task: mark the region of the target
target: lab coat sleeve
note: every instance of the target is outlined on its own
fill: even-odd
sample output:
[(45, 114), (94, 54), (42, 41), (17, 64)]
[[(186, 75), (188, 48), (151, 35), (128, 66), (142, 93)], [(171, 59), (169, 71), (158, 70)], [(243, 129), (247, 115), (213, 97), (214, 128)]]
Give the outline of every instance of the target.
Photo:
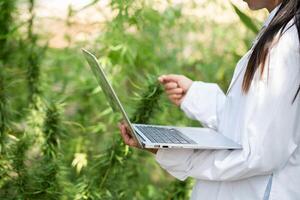
[(193, 83), (184, 98), (181, 104), (181, 108), (189, 118), (194, 119), (200, 121), (203, 126), (211, 128), (217, 130), (218, 118), (218, 113), (220, 113), (226, 99), (225, 95), (218, 85), (214, 83), (207, 83), (199, 81)]
[[(191, 177), (202, 180), (227, 181), (232, 181), (262, 175), (268, 175), (281, 168), (285, 165), (297, 147), (299, 140), (300, 99), (299, 95), (292, 105), (292, 101), (300, 82), (300, 70), (299, 42), (296, 28), (293, 27), (286, 31), (283, 35), (270, 51), (263, 75), (261, 79), (256, 74), (250, 88), (246, 102), (245, 114), (241, 130), (243, 150), (177, 150), (159, 149), (156, 155), (156, 159), (160, 165), (172, 175), (181, 180)], [(225, 113), (224, 118), (231, 113)], [(198, 112), (193, 113), (198, 117)], [(202, 111), (200, 115), (202, 119)], [(198, 109), (195, 103), (195, 108)]]

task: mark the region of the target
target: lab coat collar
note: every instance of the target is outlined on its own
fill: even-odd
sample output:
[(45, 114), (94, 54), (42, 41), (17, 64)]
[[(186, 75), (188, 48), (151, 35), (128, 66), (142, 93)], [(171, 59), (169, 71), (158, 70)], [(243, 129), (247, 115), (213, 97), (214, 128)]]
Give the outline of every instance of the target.
[[(262, 29), (263, 29), (269, 25), (277, 13), (281, 5), (280, 3), (277, 7), (272, 10), (268, 17), (265, 21), (262, 27)], [(243, 67), (242, 67), (238, 70), (236, 74), (238, 75), (234, 76), (232, 80), (230, 85), (229, 86), (229, 87), (226, 93), (227, 95), (234, 84), (241, 73), (244, 67), (248, 66), (247, 65)]]
[(280, 3), (276, 8), (273, 9), (266, 20), (263, 25), (263, 27), (267, 27), (271, 22), (273, 18), (274, 18), (278, 11), (281, 5)]

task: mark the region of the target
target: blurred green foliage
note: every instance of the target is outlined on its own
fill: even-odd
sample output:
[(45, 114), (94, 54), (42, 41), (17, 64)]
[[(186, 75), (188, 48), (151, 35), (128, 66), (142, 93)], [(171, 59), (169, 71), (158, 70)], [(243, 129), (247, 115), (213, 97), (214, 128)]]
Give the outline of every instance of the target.
[(239, 17), (240, 19), (246, 27), (254, 33), (256, 34), (259, 30), (258, 26), (255, 24), (253, 20), (242, 11), (236, 6), (233, 3), (232, 5), (235, 11)]
[[(140, 123), (169, 124), (191, 126), (201, 126), (198, 122), (187, 119), (181, 111), (167, 100), (156, 80), (158, 75), (166, 73), (184, 74), (193, 79), (219, 83), (224, 90), (227, 88), (236, 63), (240, 56), (248, 47), (257, 29), (257, 22), (252, 21), (245, 13), (234, 6), (235, 11), (248, 29), (244, 29), (245, 34), (240, 33), (240, 28), (234, 23), (219, 24), (211, 19), (196, 20), (184, 14), (182, 5), (175, 6), (170, 3), (163, 9), (156, 8), (154, 1), (142, 0), (111, 0), (108, 6), (114, 16), (107, 20), (99, 35), (92, 42), (74, 43), (71, 35), (64, 35), (69, 47), (61, 49), (52, 48), (35, 29), (36, 18), (35, 13), (36, 1), (0, 0), (0, 160), (0, 199), (148, 199), (185, 199), (189, 197), (193, 180), (182, 182), (176, 181), (158, 166), (152, 156), (147, 152), (129, 148), (123, 144), (118, 134), (117, 125), (120, 116), (113, 113), (80, 52), (80, 47), (84, 46), (94, 50), (99, 58), (129, 113), (133, 122)], [(69, 7), (66, 26), (72, 27), (72, 18), (85, 9), (95, 6), (98, 1), (94, 0), (79, 10)], [(28, 17), (25, 21), (19, 17), (19, 2), (26, 5)], [(189, 38), (193, 34), (202, 39), (197, 42), (189, 42)], [(211, 4), (218, 6), (213, 0)]]

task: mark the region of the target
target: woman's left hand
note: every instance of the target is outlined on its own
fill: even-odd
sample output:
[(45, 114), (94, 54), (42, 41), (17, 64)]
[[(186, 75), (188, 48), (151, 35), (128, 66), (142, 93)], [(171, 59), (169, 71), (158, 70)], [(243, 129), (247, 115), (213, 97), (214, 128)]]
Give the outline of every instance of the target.
[[(124, 122), (120, 122), (122, 123), (119, 123), (119, 127), (122, 138), (125, 144), (132, 147), (139, 148), (140, 148), (139, 144), (138, 143), (134, 137), (132, 137), (132, 135), (129, 128), (128, 128), (127, 124), (124, 123)], [(144, 149), (154, 154), (158, 153), (157, 152), (157, 149)]]
[(120, 132), (123, 140), (125, 144), (132, 147), (139, 148), (139, 144), (138, 143), (134, 137), (133, 138), (129, 128), (128, 127), (125, 123), (121, 122), (119, 125)]

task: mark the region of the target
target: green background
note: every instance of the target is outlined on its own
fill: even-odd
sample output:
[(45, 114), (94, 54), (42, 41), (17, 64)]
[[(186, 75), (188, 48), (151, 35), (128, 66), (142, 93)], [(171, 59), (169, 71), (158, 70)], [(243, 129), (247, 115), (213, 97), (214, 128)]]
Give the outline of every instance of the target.
[[(193, 183), (192, 178), (184, 182), (177, 181), (159, 167), (150, 153), (128, 148), (121, 142), (117, 126), (120, 116), (112, 112), (103, 94), (80, 52), (80, 48), (84, 47), (94, 52), (104, 66), (107, 74), (134, 122), (142, 123), (167, 124), (190, 126), (200, 126), (199, 122), (190, 120), (175, 106), (168, 101), (157, 82), (157, 77), (162, 74), (174, 73), (183, 74), (192, 79), (218, 83), (225, 92), (227, 88), (237, 62), (250, 45), (265, 13), (261, 12), (252, 13), (253, 19), (248, 18), (249, 11), (235, 6), (229, 2), (213, 1), (198, 3), (193, 1), (178, 3), (169, 1), (129, 0), (109, 0), (105, 6), (109, 11), (109, 17), (103, 21), (95, 24), (93, 29), (98, 29), (97, 34), (77, 41), (75, 35), (65, 32), (63, 38), (64, 46), (59, 48), (52, 44), (51, 40), (54, 36), (43, 30), (51, 27), (38, 16), (39, 1), (0, 0), (0, 159), (0, 199), (188, 199)], [(78, 8), (68, 7), (65, 18), (59, 19), (66, 29), (72, 29), (82, 13), (89, 9), (96, 8), (101, 1), (87, 1), (85, 6)], [(189, 10), (201, 15), (192, 15)], [(57, 19), (51, 19), (55, 25)], [(51, 32), (63, 31), (58, 29)]]

